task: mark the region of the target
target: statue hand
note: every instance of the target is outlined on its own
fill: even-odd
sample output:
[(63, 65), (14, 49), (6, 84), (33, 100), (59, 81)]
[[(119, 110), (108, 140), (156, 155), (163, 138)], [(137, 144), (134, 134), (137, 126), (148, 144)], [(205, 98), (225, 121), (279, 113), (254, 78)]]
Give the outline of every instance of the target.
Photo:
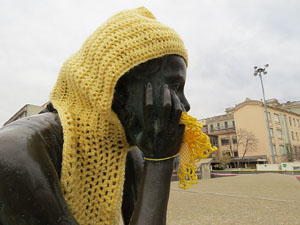
[[(174, 90), (170, 90), (167, 84), (164, 85), (162, 89), (161, 100), (157, 107), (154, 106), (153, 95), (153, 89), (151, 83), (148, 83), (145, 88), (144, 113), (144, 126), (140, 133), (136, 137), (137, 145), (144, 153), (145, 157), (150, 158), (164, 158), (176, 155), (179, 151), (181, 144), (185, 126), (183, 124), (179, 124), (180, 119), (183, 109), (181, 103)], [(156, 107), (159, 109), (155, 111)]]

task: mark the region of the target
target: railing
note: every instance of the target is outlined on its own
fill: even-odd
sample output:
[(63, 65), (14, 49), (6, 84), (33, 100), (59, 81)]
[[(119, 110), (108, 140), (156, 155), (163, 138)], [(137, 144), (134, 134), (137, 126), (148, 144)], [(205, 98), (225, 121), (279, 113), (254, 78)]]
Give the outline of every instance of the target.
[(221, 131), (228, 130), (232, 129), (235, 130), (235, 126), (231, 126), (231, 127), (226, 128), (220, 127), (221, 128), (216, 128), (210, 129), (212, 128), (208, 129), (211, 131), (209, 132)]

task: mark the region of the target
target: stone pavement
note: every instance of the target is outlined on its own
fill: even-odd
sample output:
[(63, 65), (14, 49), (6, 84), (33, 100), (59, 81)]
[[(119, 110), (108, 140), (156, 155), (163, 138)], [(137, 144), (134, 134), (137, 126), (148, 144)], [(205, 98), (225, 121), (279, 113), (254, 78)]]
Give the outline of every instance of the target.
[(199, 180), (198, 184), (194, 185), (189, 190), (182, 190), (178, 188), (178, 182), (172, 182), (168, 210), (167, 225), (236, 225), (251, 225), (255, 224), (272, 225), (300, 225), (300, 183), (295, 176), (279, 174), (258, 174), (256, 175), (243, 175), (232, 177), (217, 178), (205, 180)]

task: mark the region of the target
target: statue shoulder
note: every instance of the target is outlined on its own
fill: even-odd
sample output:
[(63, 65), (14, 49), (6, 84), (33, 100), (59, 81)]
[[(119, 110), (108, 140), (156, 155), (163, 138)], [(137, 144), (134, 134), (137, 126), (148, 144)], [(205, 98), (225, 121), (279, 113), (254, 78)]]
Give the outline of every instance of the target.
[(54, 132), (59, 134), (57, 135), (62, 135), (62, 128), (61, 123), (59, 117), (57, 113), (47, 112), (29, 117), (25, 117), (12, 122), (5, 126), (0, 129), (0, 138), (2, 138), (8, 136), (17, 137), (21, 139), (26, 139), (31, 136), (37, 134), (41, 135), (42, 137), (45, 133), (49, 132), (53, 133)]
[(23, 118), (15, 121), (5, 126), (0, 129), (0, 156), (4, 159), (10, 161), (13, 156), (17, 156), (14, 160), (20, 160), (20, 162), (26, 158), (40, 157), (41, 155), (46, 156), (51, 158), (57, 171), (60, 172), (60, 167), (62, 155), (63, 139), (63, 133), (62, 128), (59, 117), (57, 113), (49, 112)]

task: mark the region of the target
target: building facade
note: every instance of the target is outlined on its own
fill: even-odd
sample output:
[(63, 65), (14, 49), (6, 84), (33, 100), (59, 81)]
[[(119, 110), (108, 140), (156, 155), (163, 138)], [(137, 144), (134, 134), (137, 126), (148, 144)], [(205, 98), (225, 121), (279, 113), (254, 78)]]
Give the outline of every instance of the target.
[[(222, 157), (225, 153), (231, 157), (231, 163), (241, 163), (247, 166), (253, 166), (258, 163), (272, 163), (272, 155), (268, 133), (264, 104), (260, 101), (248, 99), (232, 108), (226, 109), (226, 114), (200, 120), (205, 122), (204, 131), (210, 136), (217, 137), (218, 146), (219, 148), (218, 152), (214, 154), (215, 158)], [(279, 163), (289, 161), (300, 161), (300, 102), (289, 102), (281, 104), (275, 99), (267, 100), (269, 124), (274, 152), (275, 163)]]
[(26, 117), (33, 115), (35, 115), (42, 111), (46, 106), (46, 104), (42, 105), (44, 106), (39, 106), (30, 104), (26, 104), (26, 105), (22, 107), (19, 111), (14, 114), (8, 121), (3, 124), (4, 126), (12, 122), (21, 118)]

